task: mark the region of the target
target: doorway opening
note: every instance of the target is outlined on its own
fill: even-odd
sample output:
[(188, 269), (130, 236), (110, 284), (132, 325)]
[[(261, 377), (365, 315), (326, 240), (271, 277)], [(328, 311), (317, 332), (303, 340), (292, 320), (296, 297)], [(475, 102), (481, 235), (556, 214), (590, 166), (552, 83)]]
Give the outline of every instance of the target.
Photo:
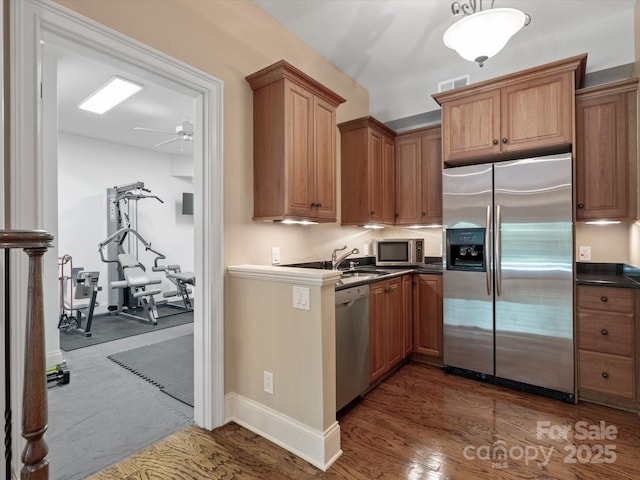
[[(58, 237), (57, 198), (57, 148), (51, 148), (50, 140), (57, 142), (57, 129), (48, 123), (46, 105), (33, 93), (48, 88), (42, 76), (46, 60), (43, 50), (54, 39), (71, 42), (79, 48), (92, 49), (96, 55), (108, 56), (142, 72), (153, 74), (162, 82), (192, 97), (197, 131), (193, 143), (193, 267), (197, 281), (194, 290), (195, 302), (193, 327), (194, 335), (194, 422), (203, 428), (212, 429), (222, 424), (224, 419), (223, 338), (223, 300), (222, 293), (223, 265), (222, 198), (223, 186), (222, 163), (222, 83), (217, 79), (98, 24), (51, 3), (25, 1), (12, 4), (10, 26), (11, 50), (10, 101), (12, 108), (10, 125), (11, 157), (11, 185), (15, 187), (10, 194), (11, 228), (44, 228)], [(23, 354), (24, 326), (20, 319), (26, 316), (26, 308), (19, 300), (26, 294), (26, 263), (17, 259), (11, 282), (17, 286), (12, 293), (12, 344), (18, 346), (11, 354), (13, 366), (12, 387), (12, 407), (14, 419), (22, 417), (19, 380), (23, 375)], [(59, 308), (58, 285), (58, 258), (63, 252), (53, 250), (44, 263), (44, 299), (46, 312), (57, 312)], [(55, 364), (62, 360), (62, 353), (52, 340), (58, 336), (57, 315), (46, 315), (47, 365)], [(14, 435), (12, 453), (15, 468), (24, 444), (21, 438)]]

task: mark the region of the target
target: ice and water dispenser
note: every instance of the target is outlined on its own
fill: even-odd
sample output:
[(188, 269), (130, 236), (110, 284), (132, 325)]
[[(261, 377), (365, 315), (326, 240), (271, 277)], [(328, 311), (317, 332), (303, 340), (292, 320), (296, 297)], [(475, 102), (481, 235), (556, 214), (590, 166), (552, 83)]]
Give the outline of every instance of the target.
[(485, 228), (473, 228), (471, 229), (447, 229), (446, 234), (447, 270), (475, 271), (486, 272), (485, 259)]

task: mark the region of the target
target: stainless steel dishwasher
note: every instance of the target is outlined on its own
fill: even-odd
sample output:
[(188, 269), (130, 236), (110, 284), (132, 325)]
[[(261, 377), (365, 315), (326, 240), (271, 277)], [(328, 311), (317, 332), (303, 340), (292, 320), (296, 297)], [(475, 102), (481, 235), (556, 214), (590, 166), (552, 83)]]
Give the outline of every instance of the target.
[(362, 285), (341, 290), (335, 291), (336, 351), (336, 412), (342, 408), (365, 391), (368, 387), (369, 377), (369, 285)]

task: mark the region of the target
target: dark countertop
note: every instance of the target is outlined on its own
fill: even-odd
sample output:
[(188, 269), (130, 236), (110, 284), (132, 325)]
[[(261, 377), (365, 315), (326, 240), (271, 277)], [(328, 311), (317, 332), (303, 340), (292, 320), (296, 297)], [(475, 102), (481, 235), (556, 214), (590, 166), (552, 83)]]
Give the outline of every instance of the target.
[(576, 267), (576, 284), (579, 285), (609, 287), (628, 288), (640, 288), (640, 269), (635, 268), (624, 264), (610, 263), (599, 263), (577, 262)]

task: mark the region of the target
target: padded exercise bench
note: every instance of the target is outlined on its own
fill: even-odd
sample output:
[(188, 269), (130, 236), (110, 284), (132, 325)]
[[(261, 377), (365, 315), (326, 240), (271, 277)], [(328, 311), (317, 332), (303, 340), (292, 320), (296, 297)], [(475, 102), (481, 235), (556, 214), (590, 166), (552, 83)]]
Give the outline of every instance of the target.
[[(168, 265), (166, 266), (155, 266), (151, 268), (155, 272), (165, 271), (166, 278), (174, 285), (175, 289), (163, 292), (163, 297), (166, 298), (177, 296), (181, 296), (184, 306), (185, 311), (192, 311), (193, 309), (190, 297), (189, 296), (192, 292), (191, 286), (195, 286), (195, 275), (191, 272), (181, 272), (180, 265)], [(177, 308), (182, 308), (176, 305), (168, 304)]]
[[(148, 323), (157, 325), (158, 313), (154, 296), (162, 292), (161, 288), (147, 289), (148, 285), (156, 285), (162, 282), (162, 278), (150, 278), (144, 269), (143, 265), (132, 255), (127, 253), (120, 253), (117, 258), (124, 276), (125, 280), (114, 281), (110, 283), (111, 288), (129, 288), (133, 297), (138, 300), (145, 311), (148, 319)], [(138, 319), (139, 317), (130, 314), (121, 313)]]

